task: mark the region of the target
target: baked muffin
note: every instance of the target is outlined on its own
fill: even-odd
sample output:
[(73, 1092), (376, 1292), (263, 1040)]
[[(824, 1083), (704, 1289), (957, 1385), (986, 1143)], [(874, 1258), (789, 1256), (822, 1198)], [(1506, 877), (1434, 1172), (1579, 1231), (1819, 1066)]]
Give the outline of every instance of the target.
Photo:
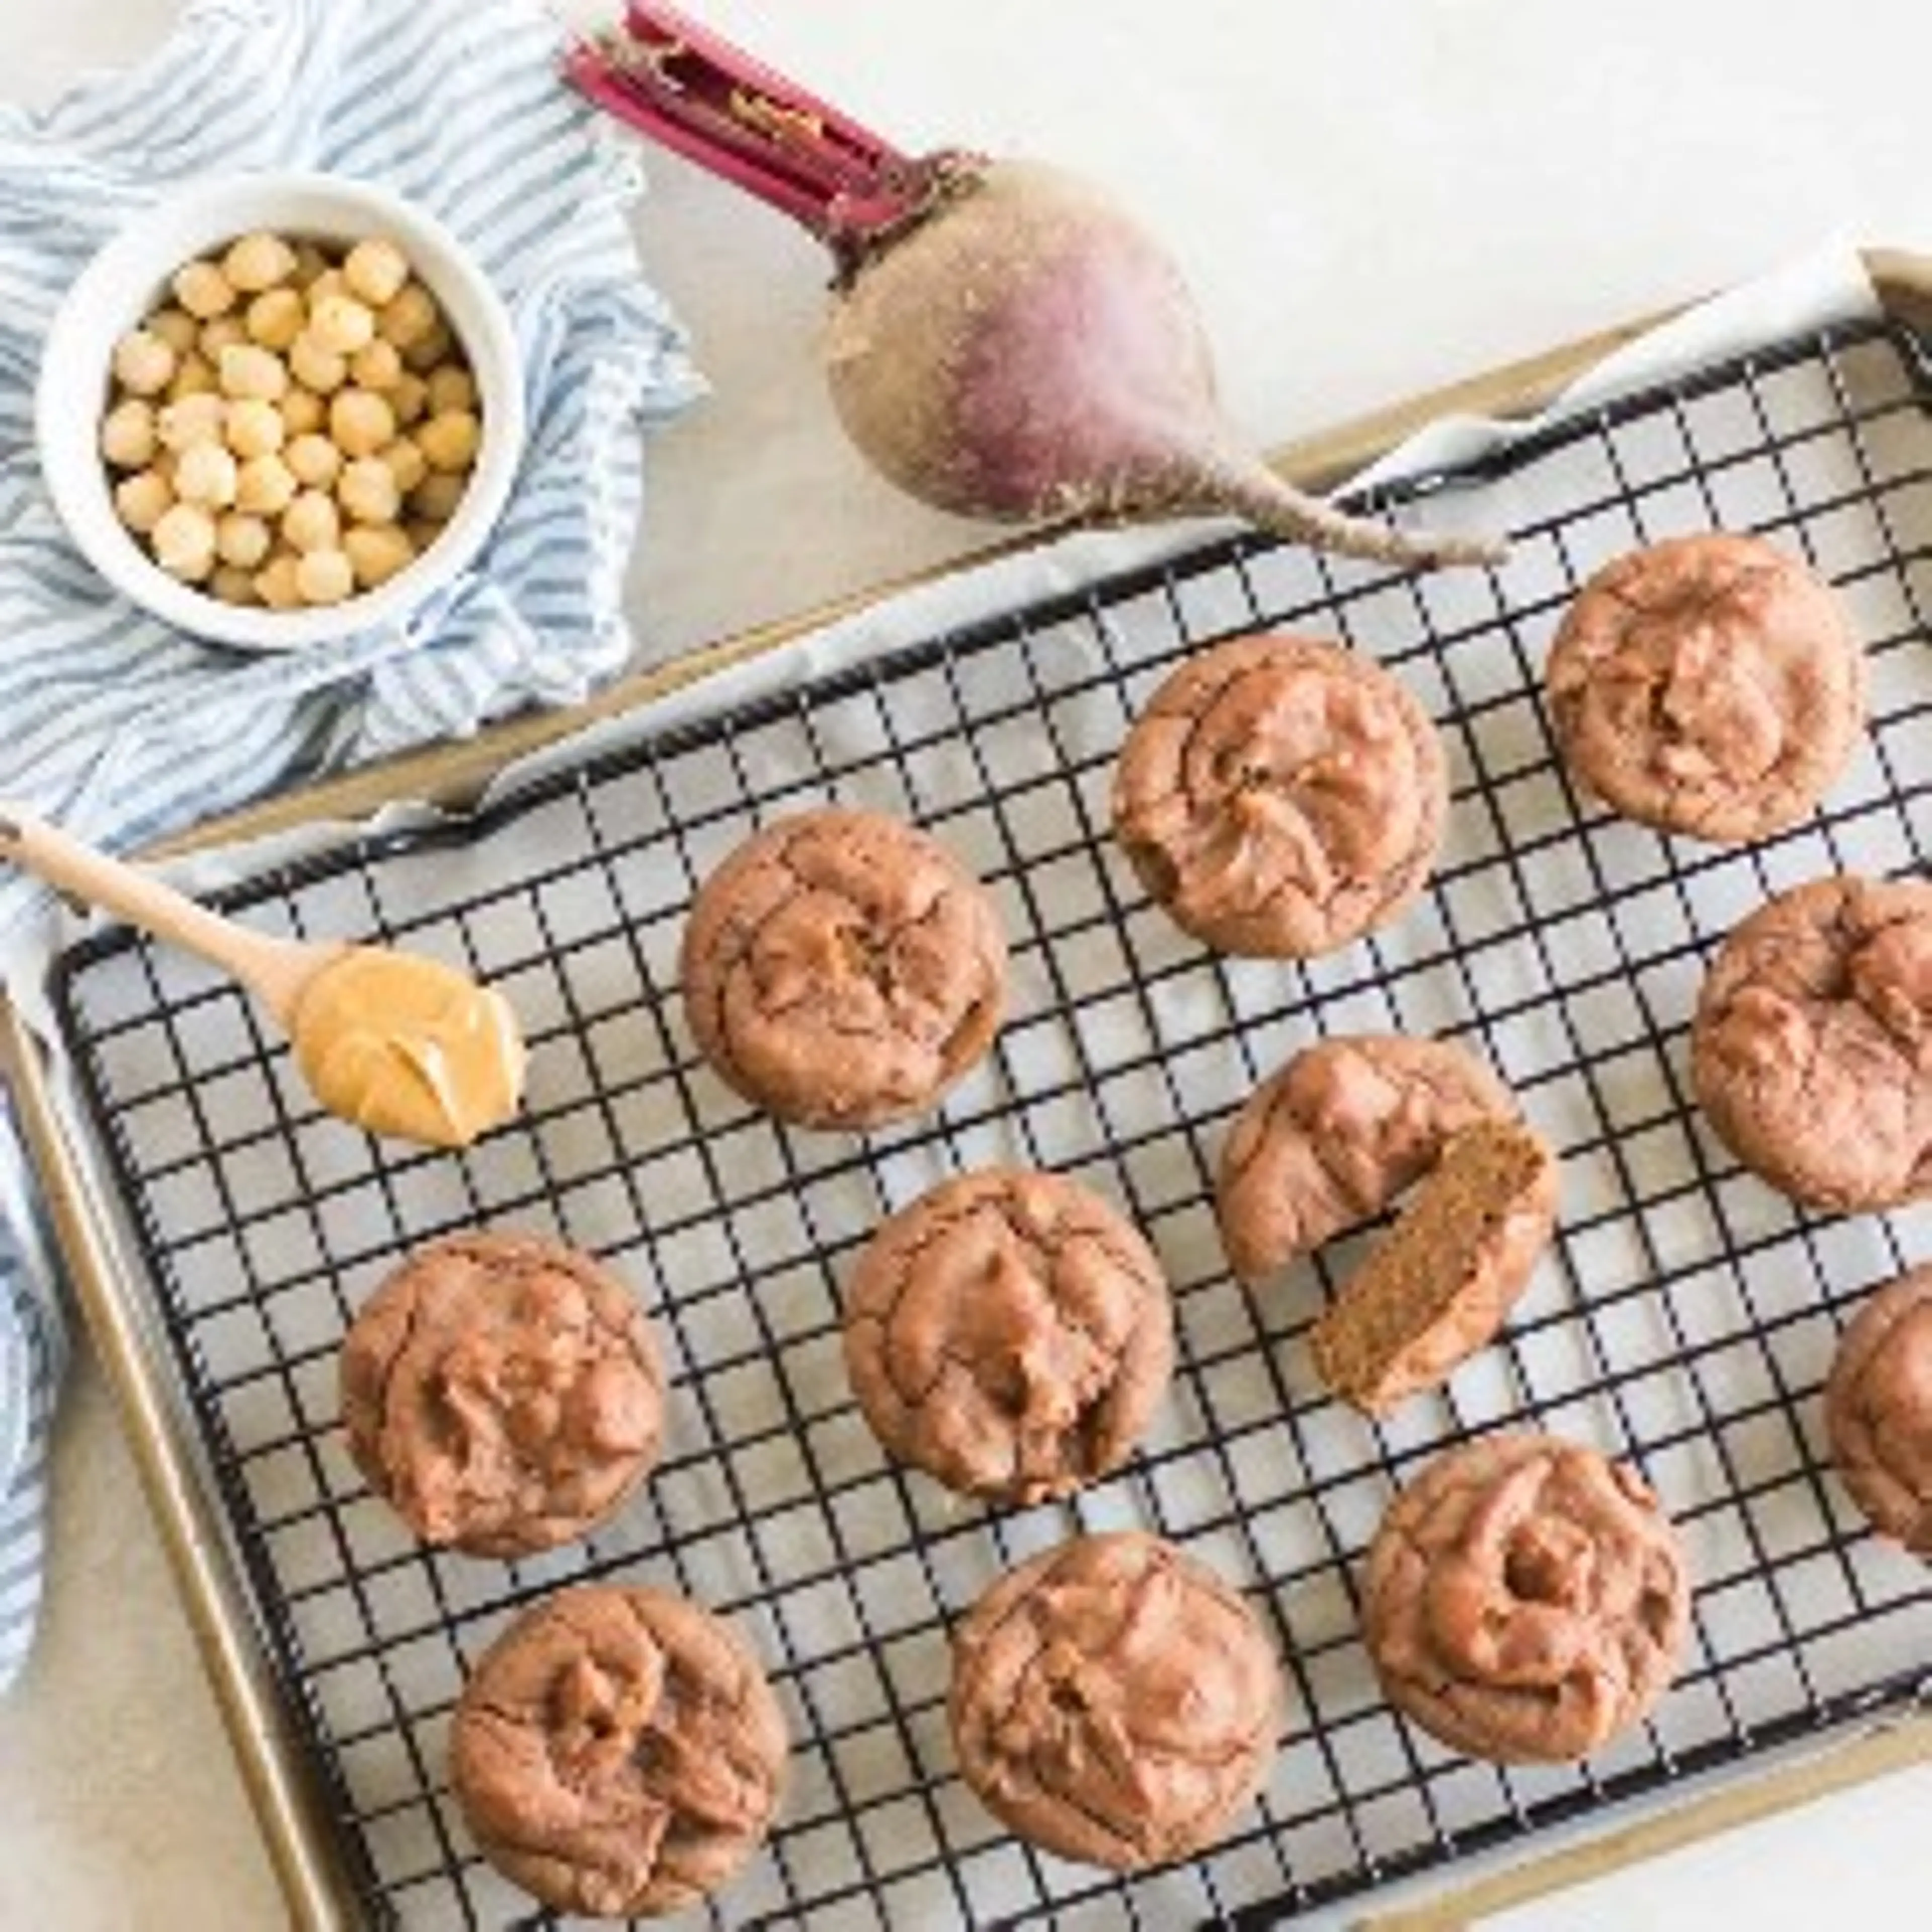
[(1238, 1594), (1208, 1568), (1153, 1535), (1130, 1531), (1081, 1537), (1026, 1562), (992, 1586), (957, 1628), (948, 1712), (963, 1777), (977, 1796), (1008, 1828), (1049, 1851), (1090, 1864), (1132, 1870), (1186, 1857), (1214, 1844), (1267, 1778), (1286, 1711), (1280, 1669), (1260, 1624)]
[(1676, 1674), (1688, 1632), (1690, 1589), (1677, 1534), (1638, 1474), (1589, 1448), (1546, 1436), (1508, 1433), (1467, 1443), (1438, 1454), (1390, 1504), (1369, 1552), (1364, 1592), (1364, 1636), (1390, 1703), (1451, 1748), (1495, 1763), (1558, 1762), (1583, 1758), (1645, 1715)]
[(1332, 951), (1396, 916), (1423, 888), (1441, 844), (1448, 805), (1447, 770), (1436, 730), (1414, 697), (1382, 665), (1330, 643), (1290, 636), (1252, 635), (1218, 644), (1190, 658), (1165, 681), (1129, 732), (1115, 771), (1112, 811), (1114, 835), (1144, 887), (1184, 931), (1213, 948), (1241, 956), (1307, 957)]
[(1876, 1532), (1922, 1558), (1932, 1561), (1932, 1264), (1910, 1271), (1878, 1288), (1861, 1307), (1841, 1338), (1826, 1390), (1826, 1414), (1834, 1462), (1853, 1499)]
[(1712, 1126), (1736, 1157), (1772, 1185), (1799, 1201), (1843, 1213), (1888, 1208), (1932, 1196), (1932, 881), (1879, 881), (1844, 874), (1817, 880), (1779, 895), (1745, 920), (1724, 940), (1700, 993), (1692, 1035), (1691, 1068), (1698, 1100)]
[(591, 1584), (562, 1590), (526, 1612), (490, 1646), (468, 1678), (452, 1720), (450, 1786), (484, 1857), (512, 1881), (559, 1912), (611, 1918), (669, 1914), (699, 1904), (723, 1886), (765, 1839), (782, 1794), (788, 1748), (784, 1717), (755, 1658), (726, 1624), (700, 1606), (653, 1589)]
[(1796, 560), (1758, 537), (1712, 532), (1669, 540), (1615, 560), (1588, 580), (1566, 616), (1553, 643), (1546, 674), (1551, 720), (1562, 754), (1582, 782), (1623, 815), (1648, 825), (1718, 842), (1750, 842), (1789, 826), (1810, 814), (1847, 763), (1864, 728), (1865, 658), (1832, 591)]
[(1173, 1358), (1172, 1301), (1159, 1259), (1136, 1229), (1101, 1197), (1054, 1174), (992, 1169), (954, 1179), (932, 1190), (883, 1223), (859, 1258), (849, 1286), (843, 1339), (854, 1394), (884, 1448), (956, 1490), (999, 1502), (1024, 1505), (1069, 1492), (1115, 1468), (1128, 1456), (1167, 1386)]
[(792, 816), (766, 827), (734, 850), (698, 890), (683, 934), (680, 964), (686, 1011), (700, 1049), (718, 1075), (745, 1097), (778, 1118), (806, 1127), (865, 1130), (926, 1112), (986, 1054), (998, 1030), (1005, 993), (1006, 945), (988, 897), (937, 840), (884, 814), (825, 808)]
[(576, 1539), (612, 1515), (657, 1460), (663, 1428), (663, 1372), (644, 1310), (626, 1283), (592, 1257), (552, 1241), (520, 1233), (478, 1232), (453, 1236), (415, 1250), (364, 1304), (344, 1339), (339, 1366), (342, 1416), (350, 1450), (363, 1476), (424, 1540), (483, 1556), (512, 1558)]

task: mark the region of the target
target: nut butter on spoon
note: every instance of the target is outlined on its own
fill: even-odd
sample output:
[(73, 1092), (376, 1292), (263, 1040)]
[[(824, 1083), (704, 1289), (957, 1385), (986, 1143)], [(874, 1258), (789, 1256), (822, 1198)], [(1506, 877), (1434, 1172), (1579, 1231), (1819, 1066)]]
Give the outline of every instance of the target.
[(513, 1012), (502, 995), (440, 962), (401, 951), (341, 943), (304, 943), (256, 932), (215, 914), (134, 867), (109, 857), (15, 807), (0, 806), (0, 856), (63, 891), (211, 961), (250, 991), (290, 1035), (298, 1069), (323, 1108), (368, 1131), (440, 1148), (462, 1148), (513, 1115), (521, 1099), (526, 1052)]

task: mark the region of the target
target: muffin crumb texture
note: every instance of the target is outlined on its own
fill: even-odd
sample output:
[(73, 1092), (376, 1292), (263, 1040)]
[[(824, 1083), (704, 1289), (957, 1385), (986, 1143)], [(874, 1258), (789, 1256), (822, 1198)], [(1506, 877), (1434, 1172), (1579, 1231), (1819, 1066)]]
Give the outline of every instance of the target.
[(1330, 1390), (1366, 1413), (1384, 1416), (1412, 1394), (1437, 1386), (1460, 1364), (1492, 1339), (1527, 1285), (1553, 1231), (1559, 1190), (1558, 1162), (1542, 1138), (1520, 1121), (1487, 1121), (1467, 1127), (1450, 1142), (1439, 1162), (1411, 1197), (1393, 1228), (1376, 1244), (1317, 1322), (1311, 1341), (1317, 1369)]

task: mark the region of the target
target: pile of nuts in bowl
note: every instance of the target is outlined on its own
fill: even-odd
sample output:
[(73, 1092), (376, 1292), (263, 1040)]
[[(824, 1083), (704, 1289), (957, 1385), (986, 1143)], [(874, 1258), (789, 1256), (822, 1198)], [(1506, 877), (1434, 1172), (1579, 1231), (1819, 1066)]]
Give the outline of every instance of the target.
[(441, 308), (395, 243), (378, 236), (338, 248), (260, 231), (178, 269), (161, 303), (115, 345), (110, 400), (99, 438), (119, 519), (165, 572), (229, 603), (286, 610), (335, 604), (388, 580), (436, 538), (466, 489), (482, 434), (476, 382)]

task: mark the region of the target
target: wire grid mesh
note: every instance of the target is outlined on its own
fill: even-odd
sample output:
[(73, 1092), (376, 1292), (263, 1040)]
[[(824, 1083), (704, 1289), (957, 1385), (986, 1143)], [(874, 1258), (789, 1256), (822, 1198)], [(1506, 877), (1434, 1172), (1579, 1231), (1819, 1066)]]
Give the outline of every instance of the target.
[[(466, 1667), (514, 1611), (566, 1579), (622, 1575), (680, 1588), (737, 1620), (768, 1665), (796, 1738), (786, 1813), (771, 1846), (711, 1909), (714, 1923), (854, 1926), (1258, 1924), (1918, 1691), (1927, 1636), (1924, 1572), (1871, 1541), (1821, 1469), (1818, 1394), (1836, 1332), (1862, 1290), (1932, 1246), (1922, 1214), (1834, 1222), (1804, 1215), (1737, 1169), (1694, 1122), (1684, 1080), (1684, 1024), (1715, 940), (1768, 892), (1832, 868), (1922, 873), (1932, 850), (1931, 432), (1916, 341), (1869, 325), (1772, 349), (1538, 436), (1477, 478), (1515, 529), (1503, 570), (1404, 578), (1240, 538), (771, 698), (548, 779), (453, 831), (365, 843), (227, 895), (264, 926), (369, 934), (460, 959), (508, 992), (533, 1047), (527, 1113), (461, 1160), (378, 1145), (320, 1117), (253, 1010), (206, 970), (119, 934), (82, 944), (62, 964), (57, 1001), (284, 1688), (314, 1753), (373, 1922), (413, 1928), (549, 1924), (476, 1858), (443, 1784), (446, 1720)], [(1304, 1346), (1321, 1293), (1306, 1274), (1255, 1296), (1228, 1280), (1210, 1217), (1210, 1175), (1227, 1120), (1255, 1081), (1310, 1038), (1358, 1028), (1445, 1033), (1488, 1057), (1564, 1156), (1562, 1239), (1500, 1344), (1380, 1426), (1320, 1399)], [(946, 1624), (1006, 1566), (1078, 1529), (1131, 1524), (1173, 1537), (1246, 1589), (1277, 1639), (1292, 1688), (1292, 1724), (1264, 1798), (1198, 1863), (1129, 1881), (1037, 1854), (1000, 1832), (957, 1779), (944, 1723)], [(878, 1220), (948, 1173), (997, 1160), (1060, 1168), (1121, 1200), (1161, 1250), (1178, 1296), (1180, 1356), (1172, 1395), (1130, 1467), (1070, 1503), (1004, 1515), (962, 1504), (884, 1460), (847, 1398), (837, 1334), (839, 1279)], [(1501, 1771), (1442, 1750), (1382, 1706), (1357, 1635), (1354, 1570), (1393, 1488), (1443, 1442), (1510, 1424), (1550, 1428), (1634, 1459), (1685, 1532), (1700, 1589), (1690, 1663), (1650, 1722), (1580, 1767)], [(1209, 957), (1145, 904), (1107, 842), (1105, 802), (1120, 734), (1160, 677), (1197, 644), (1261, 624), (1338, 634), (1411, 680), (1445, 733), (1455, 792), (1449, 845), (1427, 901), (1368, 943), (1298, 967)], [(478, 1222), (546, 1228), (612, 1259), (650, 1299), (673, 1374), (668, 1454), (643, 1493), (587, 1545), (508, 1565), (424, 1550), (363, 1490), (338, 1436), (334, 1353), (349, 1314), (415, 1241)], [(676, 943), (694, 882), (770, 815), (832, 798), (899, 812), (932, 829), (990, 884), (1013, 946), (1011, 1014), (995, 1053), (933, 1119), (859, 1141), (784, 1130), (738, 1102), (697, 1061), (675, 993)], [(1553, 758), (1537, 693), (1542, 646), (1584, 574), (1632, 544), (1713, 524), (1768, 531), (1834, 580), (1872, 655), (1872, 730), (1823, 816), (1754, 850), (1715, 850), (1623, 824), (1577, 796)], [(1350, 1266), (1359, 1237), (1317, 1263), (1324, 1289)]]

